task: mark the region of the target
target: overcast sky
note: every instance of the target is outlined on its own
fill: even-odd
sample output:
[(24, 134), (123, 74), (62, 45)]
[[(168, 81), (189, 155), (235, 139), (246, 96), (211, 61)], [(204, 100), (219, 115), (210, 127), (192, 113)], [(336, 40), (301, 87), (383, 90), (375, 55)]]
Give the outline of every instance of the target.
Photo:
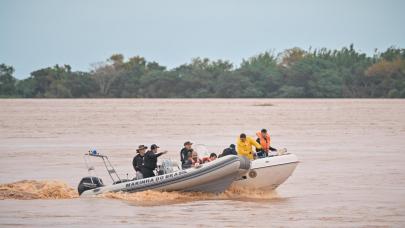
[(339, 48), (354, 43), (356, 49), (372, 55), (375, 49), (384, 50), (393, 45), (405, 49), (405, 1), (397, 0), (266, 0), (259, 1), (249, 0), (205, 0), (199, 1), (185, 0), (54, 0), (0, 0), (0, 63), (11, 65), (16, 69), (15, 77), (20, 78), (27, 78), (32, 71), (57, 64), (70, 64), (74, 70), (90, 70), (90, 64), (105, 60), (113, 53), (121, 53), (128, 57), (138, 55), (172, 68), (190, 61), (194, 57), (208, 57), (212, 59), (226, 59), (238, 65), (244, 59), (267, 50), (281, 51), (296, 46), (304, 49), (325, 47), (330, 48)]

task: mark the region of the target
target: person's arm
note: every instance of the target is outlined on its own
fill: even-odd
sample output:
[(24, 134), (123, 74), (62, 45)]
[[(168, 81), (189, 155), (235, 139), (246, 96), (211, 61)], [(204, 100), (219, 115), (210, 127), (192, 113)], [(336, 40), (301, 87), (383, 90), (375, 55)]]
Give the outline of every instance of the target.
[(154, 155), (157, 157), (158, 157), (166, 153), (166, 151), (165, 151), (163, 152), (161, 152)]
[(272, 151), (277, 151), (277, 149), (270, 146), (269, 149)]
[[(256, 147), (256, 152), (259, 152), (263, 150), (263, 148), (260, 149)], [(260, 138), (258, 138), (257, 137), (256, 142), (261, 145), (260, 142)]]
[(136, 156), (135, 161), (134, 167), (136, 171), (140, 171), (141, 170), (142, 162), (143, 159), (139, 157), (137, 157)]
[(133, 162), (132, 163), (135, 170), (136, 171), (138, 171), (137, 160), (136, 158), (138, 157), (134, 157), (133, 160)]
[(185, 152), (186, 152), (183, 148), (180, 152), (181, 161), (184, 163), (186, 160), (186, 156)]
[(164, 152), (154, 153), (152, 152), (148, 154), (148, 157), (151, 158), (156, 158), (162, 155), (167, 153), (167, 151), (162, 151)]
[(258, 149), (262, 149), (262, 146), (258, 143), (252, 138), (248, 138), (248, 139), (253, 146)]

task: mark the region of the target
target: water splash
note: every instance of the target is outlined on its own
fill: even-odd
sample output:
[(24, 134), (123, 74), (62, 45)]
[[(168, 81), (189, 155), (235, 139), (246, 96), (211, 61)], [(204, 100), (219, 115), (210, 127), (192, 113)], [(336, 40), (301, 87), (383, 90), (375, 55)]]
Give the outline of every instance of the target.
[(166, 192), (154, 191), (150, 190), (141, 192), (129, 193), (124, 192), (106, 193), (101, 196), (101, 197), (113, 199), (117, 199), (130, 202), (138, 205), (151, 206), (156, 205), (184, 203), (186, 202), (208, 200), (239, 200), (244, 201), (269, 200), (277, 197), (277, 193), (274, 191), (265, 191), (248, 189), (231, 187), (231, 188), (223, 193), (219, 194), (208, 193), (198, 192)]
[(6, 184), (0, 184), (0, 200), (9, 199), (29, 200), (32, 199), (68, 199), (77, 198), (78, 194), (76, 190), (68, 185), (64, 182), (60, 181), (42, 180), (43, 181), (31, 180), (25, 180)]
[[(220, 194), (197, 192), (163, 192), (150, 190), (141, 192), (129, 193), (124, 192), (106, 193), (99, 196), (101, 198), (116, 199), (139, 205), (157, 205), (183, 203), (192, 201), (211, 200), (234, 200), (251, 201), (268, 199), (272, 199), (277, 197), (276, 191), (263, 191), (232, 187), (230, 189)], [(27, 200), (38, 199), (70, 199), (79, 197), (79, 196), (76, 190), (62, 181), (42, 180), (25, 180), (6, 184), (0, 184), (0, 200), (9, 199)]]

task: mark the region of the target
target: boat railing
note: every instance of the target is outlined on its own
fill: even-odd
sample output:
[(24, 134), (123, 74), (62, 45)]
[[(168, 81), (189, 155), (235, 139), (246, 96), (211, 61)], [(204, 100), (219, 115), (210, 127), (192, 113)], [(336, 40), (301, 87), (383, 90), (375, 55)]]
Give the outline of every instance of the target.
[(98, 153), (94, 150), (95, 151), (90, 150), (88, 153), (84, 154), (84, 158), (83, 156), (89, 174), (90, 174), (92, 173), (90, 172), (95, 170), (94, 167), (89, 165), (88, 157), (93, 157), (100, 158), (103, 162), (105, 168), (110, 177), (114, 184), (115, 183), (124, 181), (119, 177), (119, 176), (114, 167), (108, 158), (108, 156)]

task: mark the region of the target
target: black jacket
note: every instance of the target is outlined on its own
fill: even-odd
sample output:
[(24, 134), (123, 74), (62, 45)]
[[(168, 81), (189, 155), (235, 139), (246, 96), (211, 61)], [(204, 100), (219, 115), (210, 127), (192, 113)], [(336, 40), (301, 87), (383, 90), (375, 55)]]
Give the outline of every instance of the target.
[(182, 165), (182, 169), (186, 169), (191, 168), (192, 164), (192, 162), (188, 159), (185, 161), (184, 162)]
[(221, 157), (228, 155), (237, 155), (237, 153), (235, 149), (231, 148), (226, 148), (226, 150), (225, 148), (220, 156)]
[(163, 154), (164, 153), (155, 153), (152, 151), (148, 151), (145, 153), (144, 160), (144, 168), (152, 170), (156, 169), (157, 165), (157, 158)]
[(188, 153), (193, 151), (193, 149), (189, 149), (189, 150), (184, 147), (185, 148), (182, 148), (180, 153), (181, 163), (184, 164), (188, 159)]
[(138, 154), (133, 158), (133, 162), (132, 163), (135, 170), (136, 171), (141, 171), (142, 168), (144, 164), (144, 157), (139, 154)]

